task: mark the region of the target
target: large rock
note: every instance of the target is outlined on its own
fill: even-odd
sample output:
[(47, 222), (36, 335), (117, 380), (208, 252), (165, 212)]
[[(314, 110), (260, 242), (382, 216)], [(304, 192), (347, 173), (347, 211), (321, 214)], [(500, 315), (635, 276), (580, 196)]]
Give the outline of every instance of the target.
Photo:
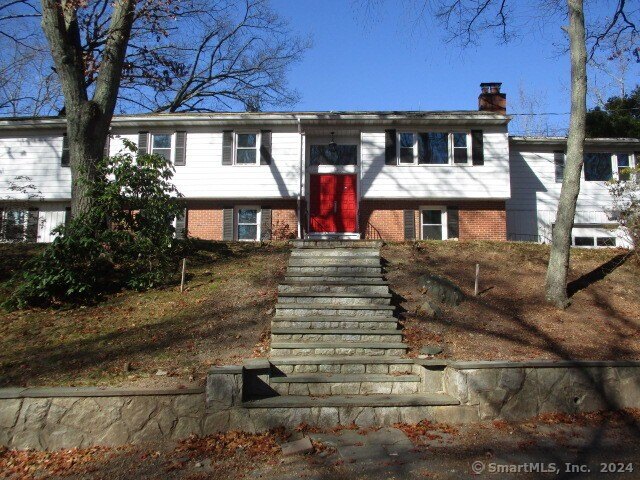
[(424, 293), (433, 299), (443, 304), (452, 306), (456, 306), (460, 304), (464, 298), (464, 296), (460, 288), (449, 280), (439, 276), (431, 274), (426, 274), (419, 277), (418, 281), (420, 287)]

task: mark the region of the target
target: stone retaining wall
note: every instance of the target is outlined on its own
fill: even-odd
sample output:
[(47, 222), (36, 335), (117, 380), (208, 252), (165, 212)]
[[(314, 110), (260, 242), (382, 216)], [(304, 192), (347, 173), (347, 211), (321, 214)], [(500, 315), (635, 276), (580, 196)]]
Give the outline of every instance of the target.
[(444, 391), (460, 401), (461, 405), (478, 407), (479, 419), (523, 420), (545, 412), (561, 412), (570, 413), (627, 408), (640, 408), (640, 362), (570, 361), (563, 362), (534, 361), (530, 362), (450, 362), (444, 370)]
[(112, 389), (106, 390), (95, 388), (52, 388), (48, 389), (0, 389), (0, 444), (15, 448), (56, 449), (100, 445), (109, 446), (180, 439), (190, 435), (204, 433), (207, 427), (205, 411), (204, 389), (177, 390), (131, 391)]
[(242, 405), (243, 394), (258, 388), (267, 380), (269, 367), (266, 360), (255, 365), (216, 367), (209, 373), (206, 389), (146, 390), (102, 389), (98, 388), (0, 389), (0, 444), (15, 448), (56, 449), (97, 445), (114, 446), (124, 444), (178, 440), (192, 434), (203, 435), (231, 429), (259, 431), (281, 425), (292, 429), (302, 422), (323, 427), (353, 422), (363, 426), (389, 425), (399, 421), (413, 423), (424, 419), (452, 423), (463, 423), (489, 419), (523, 420), (544, 412), (560, 412), (573, 413), (606, 409), (640, 408), (640, 362), (451, 362), (418, 360), (413, 370), (424, 369), (423, 381), (430, 392), (441, 390), (459, 401), (460, 405), (409, 407), (338, 406), (334, 407), (246, 408)]

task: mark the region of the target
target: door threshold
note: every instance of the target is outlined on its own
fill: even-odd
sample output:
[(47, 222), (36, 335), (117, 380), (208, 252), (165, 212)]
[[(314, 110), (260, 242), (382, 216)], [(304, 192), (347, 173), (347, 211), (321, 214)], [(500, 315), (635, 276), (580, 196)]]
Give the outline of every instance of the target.
[(305, 238), (311, 240), (360, 240), (361, 237), (359, 233), (308, 233)]

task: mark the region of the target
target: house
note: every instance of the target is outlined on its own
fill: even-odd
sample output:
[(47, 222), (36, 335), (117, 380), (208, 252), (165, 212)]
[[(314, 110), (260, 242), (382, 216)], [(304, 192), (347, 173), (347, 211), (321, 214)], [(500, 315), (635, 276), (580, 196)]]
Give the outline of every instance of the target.
[[(167, 156), (175, 166), (174, 184), (185, 197), (186, 214), (175, 222), (178, 230), (202, 239), (254, 241), (264, 239), (315, 237), (365, 238), (398, 241), (409, 239), (514, 240), (547, 241), (555, 212), (562, 169), (564, 138), (509, 138), (505, 96), (498, 83), (482, 83), (477, 110), (414, 112), (309, 112), (122, 115), (114, 117), (107, 147), (110, 155), (120, 151), (126, 138), (144, 150)], [(0, 121), (0, 228), (5, 238), (52, 242), (51, 230), (69, 217), (71, 183), (64, 118), (11, 118)], [(599, 245), (625, 245), (622, 233), (609, 229), (613, 224), (605, 212), (611, 202), (604, 181), (617, 173), (625, 163), (634, 166), (640, 145), (638, 140), (599, 140), (588, 143), (594, 161), (588, 163), (576, 218), (575, 243)]]

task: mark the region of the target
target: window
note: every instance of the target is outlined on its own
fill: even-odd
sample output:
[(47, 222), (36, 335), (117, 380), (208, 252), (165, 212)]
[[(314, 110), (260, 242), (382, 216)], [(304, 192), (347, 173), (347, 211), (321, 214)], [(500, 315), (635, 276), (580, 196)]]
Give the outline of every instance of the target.
[(453, 159), (454, 163), (459, 164), (465, 164), (469, 162), (468, 143), (467, 134), (463, 132), (455, 132), (452, 134), (453, 140)]
[(25, 239), (27, 212), (23, 210), (8, 210), (4, 212), (4, 222), (3, 220), (4, 229), (3, 236), (6, 241), (21, 241)]
[(584, 163), (585, 181), (606, 181), (611, 180), (613, 175), (612, 168), (612, 153), (596, 153), (592, 152), (584, 154)]
[(616, 245), (616, 239), (613, 237), (597, 237), (597, 246), (602, 247), (615, 247)]
[(415, 163), (414, 158), (415, 157), (414, 152), (414, 133), (400, 133), (400, 164), (411, 164)]
[(258, 142), (258, 134), (254, 133), (238, 133), (236, 136), (236, 164), (245, 165), (257, 164), (259, 159), (257, 148)]
[(151, 153), (163, 156), (163, 157), (169, 161), (171, 161), (172, 141), (172, 134), (152, 134), (152, 144)]
[(565, 156), (564, 151), (554, 151), (554, 159), (555, 179), (555, 183), (563, 183), (564, 172), (565, 168)]
[(438, 207), (439, 208), (427, 208), (421, 209), (421, 234), (423, 240), (442, 240), (446, 238), (444, 227), (446, 223), (445, 219), (446, 215), (446, 210)]
[(314, 166), (321, 165), (332, 165), (336, 166), (357, 165), (357, 145), (335, 145), (335, 147), (327, 145), (310, 145), (310, 165)]
[(471, 157), (470, 152), (470, 145), (469, 134), (466, 132), (421, 132), (417, 133), (409, 132), (403, 132), (399, 134), (399, 164), (412, 165), (416, 164), (423, 165), (429, 165), (468, 164)]
[(618, 153), (620, 154), (616, 154), (618, 179), (622, 181), (630, 181), (630, 170), (629, 172), (630, 164), (630, 158), (629, 154), (624, 154)]
[(577, 237), (574, 237), (574, 245), (577, 246), (587, 247), (591, 247), (595, 246), (594, 237), (575, 236)]
[(259, 240), (259, 222), (260, 212), (258, 208), (252, 207), (240, 207), (237, 211), (237, 238), (241, 241), (255, 241)]

